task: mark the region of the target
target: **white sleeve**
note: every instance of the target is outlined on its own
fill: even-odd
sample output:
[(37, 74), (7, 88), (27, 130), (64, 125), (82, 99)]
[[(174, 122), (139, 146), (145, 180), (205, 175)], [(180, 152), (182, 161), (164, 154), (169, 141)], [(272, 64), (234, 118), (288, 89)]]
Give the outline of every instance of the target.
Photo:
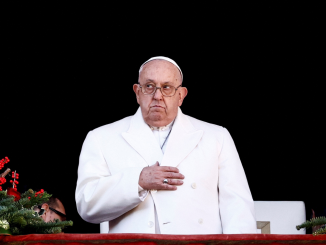
[(143, 202), (147, 196), (148, 192), (149, 191), (145, 190), (138, 184), (138, 189), (139, 197)]
[(113, 175), (112, 176), (99, 146), (94, 132), (90, 131), (85, 139), (79, 159), (78, 176), (77, 185), (75, 195), (78, 213), (85, 221), (93, 223), (98, 223), (112, 220), (122, 215), (135, 207), (144, 200), (147, 195), (144, 196), (139, 194), (138, 187), (139, 177), (143, 167), (127, 168), (120, 172)]
[(257, 233), (254, 209), (254, 204), (243, 167), (240, 160), (239, 156), (232, 138), (228, 131), (224, 128), (224, 138), (219, 160), (219, 203), (221, 220), (224, 234), (234, 234), (253, 233)]

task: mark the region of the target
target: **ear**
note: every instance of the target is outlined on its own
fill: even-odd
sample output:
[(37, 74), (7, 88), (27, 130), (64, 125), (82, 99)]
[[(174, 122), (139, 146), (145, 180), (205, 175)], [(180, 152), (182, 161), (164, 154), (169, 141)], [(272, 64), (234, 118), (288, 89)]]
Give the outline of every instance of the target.
[(45, 214), (47, 212), (49, 212), (49, 205), (46, 203), (45, 203), (40, 207), (43, 208), (45, 210)]
[(179, 102), (178, 100), (179, 107), (181, 106), (185, 97), (187, 96), (188, 92), (187, 88), (185, 87), (180, 87), (179, 96)]
[(139, 105), (139, 95), (140, 89), (139, 84), (134, 84), (133, 87), (133, 91), (134, 91), (136, 95), (137, 102)]

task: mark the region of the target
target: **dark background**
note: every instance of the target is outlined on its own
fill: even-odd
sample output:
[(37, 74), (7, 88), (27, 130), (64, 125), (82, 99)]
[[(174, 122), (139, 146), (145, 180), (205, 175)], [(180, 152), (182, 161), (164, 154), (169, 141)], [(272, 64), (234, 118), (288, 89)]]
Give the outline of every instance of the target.
[(47, 5), (39, 3), (16, 3), (2, 8), (1, 35), (1, 58), (2, 62), (0, 87), (1, 95), (0, 160), (7, 155), (11, 161), (7, 166), (20, 174), (19, 191), (23, 192), (29, 188), (44, 189), (62, 199), (69, 219), (74, 220), (74, 226), (67, 229), (67, 233), (90, 233), (99, 232), (99, 225), (90, 224), (82, 220), (77, 212), (74, 196), (77, 178), (78, 160), (82, 144), (88, 131), (135, 113), (138, 107), (131, 86), (137, 82), (139, 65), (151, 57), (161, 55), (174, 59), (184, 72), (184, 86), (188, 87), (189, 93), (182, 107), (184, 113), (205, 121), (227, 127), (235, 142), (245, 169), (254, 200), (294, 200), (305, 201), (308, 219), (312, 208), (325, 204), (324, 196), (325, 176), (324, 142), (325, 108), (323, 84), (325, 80), (325, 6), (318, 2), (256, 1), (215, 1), (215, 5), (207, 5), (198, 3), (150, 5), (139, 2), (132, 6), (126, 3), (122, 6), (93, 4)]

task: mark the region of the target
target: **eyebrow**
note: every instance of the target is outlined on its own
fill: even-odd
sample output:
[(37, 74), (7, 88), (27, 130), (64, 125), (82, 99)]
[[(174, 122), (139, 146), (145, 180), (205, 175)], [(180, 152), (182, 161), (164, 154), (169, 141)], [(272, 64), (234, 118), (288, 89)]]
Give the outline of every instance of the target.
[[(151, 79), (147, 79), (145, 83), (151, 82), (155, 83), (155, 81)], [(161, 83), (164, 84), (173, 83), (170, 81), (166, 81), (166, 82)]]

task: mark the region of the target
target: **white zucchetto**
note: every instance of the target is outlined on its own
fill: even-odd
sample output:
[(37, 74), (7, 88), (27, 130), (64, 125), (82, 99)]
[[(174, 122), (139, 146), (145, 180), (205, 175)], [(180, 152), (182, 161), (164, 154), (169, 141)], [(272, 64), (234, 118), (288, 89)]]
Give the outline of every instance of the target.
[(140, 73), (144, 65), (149, 62), (153, 60), (165, 60), (171, 63), (176, 66), (179, 70), (181, 75), (181, 83), (183, 80), (183, 74), (180, 68), (175, 61), (167, 57), (161, 56), (155, 56), (157, 57), (153, 57), (148, 60), (142, 64), (139, 70), (139, 74)]

